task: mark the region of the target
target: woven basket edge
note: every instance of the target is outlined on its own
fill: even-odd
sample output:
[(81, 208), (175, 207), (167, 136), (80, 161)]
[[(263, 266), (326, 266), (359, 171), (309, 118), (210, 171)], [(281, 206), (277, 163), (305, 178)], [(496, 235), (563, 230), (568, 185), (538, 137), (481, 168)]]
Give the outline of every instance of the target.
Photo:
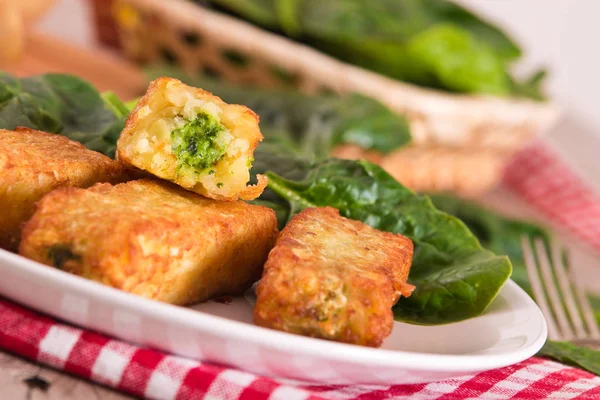
[(222, 28), (224, 23), (229, 25), (227, 31), (242, 29), (245, 33), (252, 32), (252, 38), (257, 36), (265, 39), (267, 43), (261, 42), (254, 42), (254, 46), (269, 48), (278, 47), (283, 44), (292, 56), (296, 55), (315, 57), (316, 62), (328, 62), (328, 66), (341, 68), (354, 77), (362, 75), (369, 84), (378, 81), (376, 86), (383, 86), (394, 95), (401, 93), (410, 98), (420, 100), (424, 103), (434, 102), (433, 112), (441, 107), (449, 107), (453, 109), (448, 111), (452, 113), (457, 109), (464, 113), (465, 107), (473, 108), (470, 112), (496, 112), (500, 115), (506, 115), (517, 110), (522, 110), (552, 119), (556, 118), (560, 113), (560, 106), (552, 101), (541, 102), (525, 99), (450, 93), (429, 88), (420, 87), (406, 82), (399, 81), (353, 65), (347, 64), (310, 47), (266, 31), (248, 22), (207, 9), (185, 0), (171, 0), (167, 2), (160, 0), (118, 0), (144, 7), (150, 6), (159, 8), (163, 12), (170, 14), (185, 20), (192, 20), (192, 26), (197, 17), (203, 18), (210, 17), (214, 23)]

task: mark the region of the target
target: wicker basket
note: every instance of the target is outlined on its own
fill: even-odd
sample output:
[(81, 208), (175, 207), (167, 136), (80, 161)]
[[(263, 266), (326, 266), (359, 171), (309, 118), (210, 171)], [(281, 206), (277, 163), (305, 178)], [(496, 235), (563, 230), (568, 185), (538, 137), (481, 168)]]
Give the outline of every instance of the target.
[(504, 166), (511, 157), (535, 137), (547, 130), (557, 119), (558, 109), (552, 104), (520, 100), (450, 94), (396, 81), (361, 68), (346, 64), (306, 46), (263, 30), (243, 21), (206, 9), (185, 0), (114, 0), (113, 11), (121, 45), (127, 57), (141, 63), (166, 62), (177, 65), (189, 73), (202, 73), (235, 82), (259, 85), (265, 87), (292, 86), (306, 93), (331, 92), (359, 92), (377, 99), (409, 118), (414, 139), (412, 145), (384, 156), (365, 153), (347, 146), (334, 151), (337, 156), (369, 158), (379, 163), (400, 181), (418, 191), (452, 190), (465, 195), (477, 195), (493, 187), (501, 178)]

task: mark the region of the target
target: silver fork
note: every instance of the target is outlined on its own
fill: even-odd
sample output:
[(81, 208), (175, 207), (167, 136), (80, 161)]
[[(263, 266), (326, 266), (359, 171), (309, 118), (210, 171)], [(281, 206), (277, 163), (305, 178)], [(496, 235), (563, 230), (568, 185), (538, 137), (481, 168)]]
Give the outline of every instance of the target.
[(563, 262), (563, 251), (557, 243), (552, 243), (550, 251), (551, 255), (550, 261), (545, 243), (541, 238), (534, 238), (532, 247), (530, 239), (526, 236), (522, 236), (521, 241), (525, 262), (534, 297), (547, 322), (548, 328), (548, 338), (552, 340), (569, 341), (575, 344), (588, 347), (600, 348), (600, 330), (585, 291), (581, 289), (573, 290), (575, 286), (573, 268), (566, 268)]

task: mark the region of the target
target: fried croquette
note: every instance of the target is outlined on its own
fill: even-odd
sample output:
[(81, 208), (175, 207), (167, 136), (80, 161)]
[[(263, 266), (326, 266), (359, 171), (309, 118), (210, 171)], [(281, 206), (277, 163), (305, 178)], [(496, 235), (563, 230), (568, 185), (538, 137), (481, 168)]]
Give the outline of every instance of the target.
[(262, 193), (267, 183), (266, 177), (259, 175), (257, 185), (246, 186), (250, 179), (249, 171), (253, 161), (253, 151), (263, 138), (258, 125), (258, 116), (245, 106), (226, 104), (219, 98), (201, 89), (190, 87), (175, 79), (163, 77), (153, 81), (129, 117), (118, 141), (117, 148), (118, 159), (131, 166), (149, 172), (157, 177), (171, 181), (189, 190), (217, 200), (255, 199)]
[(99, 182), (115, 182), (121, 180), (124, 169), (121, 164), (99, 153), (87, 149), (81, 144), (63, 136), (24, 128), (17, 128), (17, 131), (0, 130), (0, 247), (13, 251), (17, 250), (20, 238), (21, 226), (34, 212), (35, 203), (45, 194), (59, 187), (69, 186), (78, 187), (87, 187)]
[(335, 208), (307, 208), (295, 216), (281, 232), (273, 249), (270, 253), (260, 282), (257, 288), (257, 299), (254, 311), (254, 320), (257, 325), (308, 336), (374, 347), (378, 347), (392, 331), (393, 319), (392, 307), (402, 295), (408, 297), (415, 287), (406, 283), (413, 255), (413, 242), (400, 234), (379, 231), (361, 222), (341, 217)]
[(243, 202), (221, 202), (205, 198), (169, 183), (144, 179), (116, 185), (98, 184), (86, 190), (70, 188), (55, 190), (41, 200), (32, 219), (25, 224), (19, 253), (28, 258), (125, 291), (160, 301), (180, 305), (204, 301), (213, 296), (241, 294), (260, 278), (262, 267), (277, 235), (277, 220), (272, 209)]

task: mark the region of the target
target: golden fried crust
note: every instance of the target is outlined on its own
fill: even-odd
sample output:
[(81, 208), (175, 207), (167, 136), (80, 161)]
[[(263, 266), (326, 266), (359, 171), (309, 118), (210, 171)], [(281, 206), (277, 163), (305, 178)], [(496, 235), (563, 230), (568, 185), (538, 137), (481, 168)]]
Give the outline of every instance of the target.
[[(189, 190), (217, 200), (226, 201), (234, 201), (239, 199), (250, 200), (260, 197), (268, 182), (266, 176), (258, 175), (257, 184), (246, 186), (250, 179), (249, 166), (252, 162), (254, 149), (263, 138), (258, 125), (259, 117), (245, 106), (225, 103), (218, 97), (204, 90), (186, 85), (177, 79), (162, 77), (151, 82), (146, 92), (129, 116), (117, 144), (117, 158), (131, 168), (144, 170), (156, 176), (173, 182)], [(231, 134), (233, 138), (240, 140), (240, 146), (233, 143), (226, 146), (231, 149), (224, 158), (206, 171), (193, 171), (179, 168), (177, 156), (172, 152), (170, 135), (175, 117), (186, 113), (185, 109), (203, 110), (216, 117)], [(213, 175), (207, 172), (212, 169)]]
[(121, 180), (124, 169), (121, 164), (99, 153), (87, 149), (81, 144), (60, 135), (47, 133), (26, 128), (17, 128), (17, 131), (0, 130), (0, 247), (16, 252), (20, 236), (20, 227), (33, 213), (35, 203), (45, 194), (56, 188), (65, 186), (86, 187), (98, 182)]
[(70, 188), (53, 191), (41, 200), (33, 217), (24, 227), (19, 253), (31, 259), (138, 295), (165, 302), (182, 305), (205, 300), (212, 296), (241, 293), (260, 277), (262, 267), (277, 235), (277, 224), (275, 214), (271, 209), (242, 202), (217, 202), (184, 190), (167, 182), (148, 180), (136, 180), (114, 186), (107, 184), (98, 184), (86, 190)]
[(259, 325), (298, 334), (356, 344), (378, 347), (391, 332), (393, 324), (393, 314), (391, 309), (401, 294), (408, 297), (415, 287), (406, 283), (413, 255), (413, 242), (400, 234), (379, 231), (361, 222), (341, 217), (335, 208), (326, 207), (306, 209), (295, 216), (282, 231), (277, 240), (276, 245), (270, 253), (260, 282), (257, 289), (257, 300), (254, 312), (254, 322)]

